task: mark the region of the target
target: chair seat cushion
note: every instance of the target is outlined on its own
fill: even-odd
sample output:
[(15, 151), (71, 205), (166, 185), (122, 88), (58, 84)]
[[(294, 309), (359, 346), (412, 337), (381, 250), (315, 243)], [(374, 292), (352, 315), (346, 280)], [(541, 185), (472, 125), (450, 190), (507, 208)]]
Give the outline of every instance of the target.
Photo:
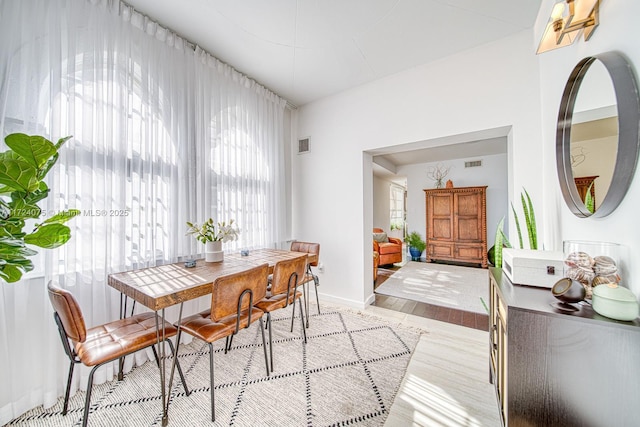
[[(180, 325), (180, 328), (187, 333), (206, 342), (210, 343), (227, 336), (231, 335), (235, 332), (237, 317), (235, 313), (213, 322), (211, 318), (211, 311), (210, 309), (185, 318)], [(255, 307), (251, 307), (251, 322), (256, 321), (264, 315), (263, 311)], [(241, 313), (240, 320), (240, 328), (248, 327), (249, 310), (246, 310)]]
[[(81, 361), (88, 366), (94, 366), (110, 360), (114, 360), (120, 357), (148, 347), (157, 342), (155, 313), (145, 312), (123, 319), (118, 320), (96, 327), (87, 330), (86, 341), (75, 343), (75, 349)], [(177, 331), (175, 327), (169, 323), (165, 321), (165, 337), (175, 336)]]
[(305, 274), (301, 279), (299, 282), (299, 285), (304, 284), (308, 282), (313, 282), (314, 280), (313, 276), (311, 274), (305, 273)]
[(267, 296), (262, 300), (255, 304), (255, 308), (256, 307), (265, 312), (271, 312), (278, 309), (282, 308), (288, 305), (293, 303), (296, 299), (301, 297), (302, 295), (300, 291), (296, 291), (294, 294), (290, 295), (288, 303), (287, 302), (286, 294), (271, 295), (267, 292)]
[(403, 246), (392, 243), (380, 243), (379, 246), (379, 251), (378, 251), (380, 255), (396, 253), (402, 252), (402, 247)]

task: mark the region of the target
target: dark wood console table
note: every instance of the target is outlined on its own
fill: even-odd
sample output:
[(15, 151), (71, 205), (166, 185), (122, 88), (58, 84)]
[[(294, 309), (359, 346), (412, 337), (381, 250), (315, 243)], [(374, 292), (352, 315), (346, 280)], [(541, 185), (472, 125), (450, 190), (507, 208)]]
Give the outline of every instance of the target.
[(549, 289), (513, 285), (500, 269), (491, 268), (489, 272), (490, 300), (490, 379), (495, 386), (504, 425), (513, 426), (611, 427), (637, 426), (640, 419), (640, 321), (625, 322), (609, 319), (595, 313), (589, 305), (578, 305), (579, 311), (569, 314), (552, 307), (556, 301)]

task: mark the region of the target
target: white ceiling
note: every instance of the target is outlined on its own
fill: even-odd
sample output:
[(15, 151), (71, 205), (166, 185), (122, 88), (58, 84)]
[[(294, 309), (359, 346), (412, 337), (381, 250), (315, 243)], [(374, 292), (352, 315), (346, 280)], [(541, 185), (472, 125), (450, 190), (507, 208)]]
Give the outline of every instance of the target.
[(541, 0), (180, 0), (125, 0), (139, 11), (169, 28), (270, 89), (293, 104), (299, 106), (314, 100), (507, 36), (533, 26)]
[(462, 152), (465, 158), (469, 158), (506, 153), (507, 143), (506, 137), (499, 137), (497, 138), (471, 141), (462, 143), (451, 144), (434, 147), (428, 149), (424, 148), (400, 152), (394, 152), (386, 155), (374, 157), (374, 162), (378, 157), (383, 157), (394, 165), (399, 166), (425, 163), (446, 161), (459, 158)]
[(376, 176), (402, 184), (404, 177), (397, 174), (398, 167), (402, 166), (427, 163), (444, 162), (460, 158), (471, 159), (478, 157), (507, 153), (507, 136), (510, 131), (510, 126), (501, 127), (429, 140), (420, 141), (373, 150), (368, 152), (373, 156), (373, 171)]

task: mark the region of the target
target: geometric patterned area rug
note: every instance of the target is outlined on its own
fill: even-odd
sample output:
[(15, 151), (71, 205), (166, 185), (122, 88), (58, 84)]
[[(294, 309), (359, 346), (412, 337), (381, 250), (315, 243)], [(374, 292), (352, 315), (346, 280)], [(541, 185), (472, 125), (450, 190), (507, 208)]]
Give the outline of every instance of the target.
[(409, 261), (374, 290), (377, 293), (417, 301), (464, 311), (487, 314), (486, 305), (488, 301), (488, 269), (443, 264)]
[[(290, 308), (273, 312), (274, 371), (267, 377), (258, 322), (236, 335), (230, 353), (224, 354), (224, 340), (214, 344), (216, 425), (255, 426), (382, 426), (386, 419), (421, 331), (385, 321), (372, 316), (323, 304), (319, 315), (316, 306), (312, 305), (307, 345), (303, 343), (300, 319), (295, 320), (293, 333), (290, 332)], [(89, 426), (161, 426), (159, 371), (153, 359), (125, 374), (124, 381), (113, 381), (93, 387)], [(210, 426), (210, 392), (208, 346), (195, 338), (190, 344), (181, 344), (179, 358), (191, 395), (187, 397), (177, 374), (171, 391), (172, 398), (169, 408), (169, 426)], [(80, 391), (71, 398), (67, 415), (62, 417), (62, 398), (51, 408), (38, 407), (13, 420), (9, 425), (34, 426), (73, 426), (81, 423), (85, 393)]]

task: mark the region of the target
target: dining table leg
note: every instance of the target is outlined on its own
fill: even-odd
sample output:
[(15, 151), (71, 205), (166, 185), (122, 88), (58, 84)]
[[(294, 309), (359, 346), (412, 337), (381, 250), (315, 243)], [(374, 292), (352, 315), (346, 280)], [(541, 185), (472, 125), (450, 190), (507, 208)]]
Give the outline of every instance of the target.
[[(122, 293), (120, 295), (120, 319), (123, 319), (127, 317), (127, 312), (128, 298), (129, 297)], [(118, 364), (119, 365), (118, 369), (118, 373), (117, 377), (118, 381), (122, 381), (124, 378), (123, 370), (124, 368), (124, 357), (120, 357)], [(135, 307), (135, 299), (132, 305), (131, 312), (129, 316), (133, 316)]]
[[(176, 341), (175, 350), (173, 356), (168, 388), (170, 396), (175, 371), (178, 358), (178, 354), (179, 350), (181, 333), (180, 327), (183, 310), (183, 304), (185, 303), (180, 303), (179, 313), (177, 322), (175, 324), (178, 330), (176, 337)], [(167, 400), (164, 412), (168, 414), (168, 409), (170, 397)], [(184, 382), (184, 377), (182, 377), (182, 381)], [(185, 392), (186, 390), (186, 384), (185, 386)], [(187, 396), (189, 393), (187, 390)]]
[[(165, 309), (161, 309), (161, 315), (159, 316), (157, 310), (155, 314), (156, 330), (157, 344), (160, 352), (159, 363), (161, 390), (162, 414), (162, 426), (166, 427), (169, 421), (168, 412), (171, 396), (171, 392), (175, 369), (177, 363), (181, 332), (179, 328), (183, 310), (183, 303), (180, 303), (179, 315), (177, 323), (178, 331), (176, 338), (176, 344), (175, 349), (172, 348), (173, 357), (168, 386), (166, 383), (166, 350), (165, 346), (167, 342), (165, 324)], [(183, 373), (178, 365), (179, 372), (187, 395), (191, 394), (187, 389)], [(162, 326), (159, 325), (161, 320)]]
[(160, 354), (160, 375), (161, 391), (162, 413), (162, 426), (165, 427), (168, 425), (168, 403), (165, 380), (166, 354), (165, 341), (166, 337), (165, 322), (165, 309), (161, 309), (161, 316), (162, 326), (160, 327), (157, 310), (155, 313), (156, 331), (157, 344)]

